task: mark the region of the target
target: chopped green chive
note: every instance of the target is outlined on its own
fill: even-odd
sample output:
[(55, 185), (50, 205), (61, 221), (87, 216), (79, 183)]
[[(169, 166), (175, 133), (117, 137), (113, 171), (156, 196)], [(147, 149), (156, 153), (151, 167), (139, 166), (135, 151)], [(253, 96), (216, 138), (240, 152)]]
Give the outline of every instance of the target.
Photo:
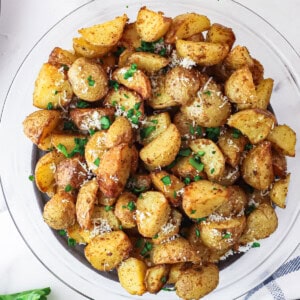
[(249, 143), (247, 145), (246, 143), (244, 150), (251, 150), (253, 147), (253, 145)]
[(191, 210), (191, 214), (195, 214), (196, 212), (196, 210)]
[(189, 177), (185, 177), (187, 178), (184, 178), (183, 182), (187, 185), (191, 182), (191, 179)]
[(124, 94), (124, 97), (127, 99), (130, 97), (126, 94)]
[(148, 254), (148, 252), (152, 250), (153, 246), (152, 243), (148, 242), (147, 241), (144, 245), (143, 249), (141, 251), (141, 255), (144, 256), (147, 254)]
[(231, 234), (232, 233), (228, 232), (222, 236), (223, 239), (227, 239), (231, 238)]
[(163, 177), (162, 176), (161, 180), (164, 184), (165, 185), (171, 185), (171, 179), (169, 175), (167, 175)]
[(34, 175), (29, 175), (28, 179), (33, 182), (35, 178)]
[(67, 130), (74, 131), (76, 130), (76, 128), (75, 124), (71, 121), (65, 121), (63, 125), (63, 130), (69, 131)]
[(71, 185), (69, 183), (65, 188), (65, 192), (69, 192), (73, 189)]
[(106, 116), (102, 116), (100, 120), (101, 125), (101, 129), (105, 129), (103, 130), (109, 129), (109, 128), (111, 124), (111, 123), (110, 119)]
[(211, 91), (209, 90), (205, 91), (203, 94), (210, 96), (211, 95)]
[[(117, 49), (114, 53), (114, 55), (118, 57), (119, 56), (123, 53), (126, 48), (121, 46), (122, 47), (118, 47)], [(126, 6), (127, 8), (129, 7), (127, 6)]]
[(76, 246), (76, 242), (75, 239), (71, 238), (68, 238), (68, 246), (72, 247)]
[(213, 140), (211, 141), (217, 142), (218, 138), (220, 134), (220, 127), (208, 127), (210, 128), (206, 128), (206, 136), (207, 138)]
[(112, 101), (112, 106), (116, 107), (117, 105), (117, 101), (113, 100), (115, 101)]
[(66, 65), (64, 64), (60, 65), (62, 66), (64, 71), (68, 71), (69, 69), (70, 68)]
[(232, 137), (236, 139), (238, 139), (241, 135), (241, 133), (238, 129), (234, 128), (232, 133)]
[(143, 239), (142, 238), (138, 238), (138, 239), (135, 244), (135, 248), (141, 248), (143, 244)]
[(117, 81), (113, 80), (109, 80), (109, 86), (114, 88), (115, 91), (118, 91), (119, 89), (119, 83)]
[(112, 210), (113, 208), (113, 206), (106, 205), (105, 208), (106, 213), (107, 212)]
[(201, 217), (203, 218), (198, 218), (197, 217), (196, 222), (199, 223), (206, 221), (206, 217)]
[(203, 179), (202, 176), (198, 175), (197, 174), (194, 178), (194, 180), (195, 182)]
[(197, 170), (201, 172), (201, 170), (202, 172), (204, 168), (204, 164), (200, 162), (198, 162), (194, 159), (196, 158), (190, 158), (189, 161), (190, 164)]
[(216, 171), (215, 170), (213, 167), (210, 171), (211, 175), (212, 174)]
[(61, 236), (66, 236), (66, 231), (64, 230), (58, 230), (58, 234)]
[(161, 279), (162, 284), (163, 283), (166, 283), (167, 281), (166, 275), (165, 277), (164, 275)]
[(205, 151), (198, 151), (198, 153), (197, 154), (202, 157), (203, 156), (205, 155)]
[(87, 144), (88, 140), (87, 138), (74, 138), (75, 143), (75, 147), (74, 148), (71, 152), (67, 157), (72, 157), (77, 153), (81, 154), (79, 155), (84, 155), (85, 145)]
[(76, 103), (76, 107), (79, 108), (85, 108), (89, 107), (89, 104), (86, 102), (82, 100), (80, 100)]
[(127, 78), (133, 77), (134, 74), (137, 70), (137, 64), (131, 64), (130, 68), (126, 71), (124, 75), (124, 79), (129, 79)]
[(215, 154), (216, 152), (217, 151), (212, 151), (212, 154)]
[(175, 190), (173, 193), (173, 198), (177, 198), (177, 192)]
[(202, 132), (203, 134), (202, 129), (198, 124), (196, 127), (196, 134), (200, 136), (202, 136)]
[(153, 237), (153, 239), (157, 239), (158, 238), (158, 234), (155, 234)]
[(69, 155), (66, 148), (63, 144), (58, 144), (57, 148), (65, 157), (69, 157)]
[[(141, 52), (139, 51), (144, 52), (149, 52), (154, 53), (156, 49), (156, 44), (163, 42), (163, 39), (159, 39), (158, 41), (153, 42), (149, 42), (141, 41), (141, 46), (136, 49), (136, 51)], [(159, 51), (159, 55), (161, 51), (163, 54), (162, 49), (160, 50)]]
[(91, 136), (95, 134), (95, 130), (93, 129), (89, 129), (89, 131), (88, 129), (89, 133)]
[(191, 125), (189, 125), (189, 130), (190, 134), (194, 135), (193, 134), (195, 133), (194, 127)]
[(150, 121), (154, 124), (158, 124), (158, 120), (156, 119)]
[(254, 242), (251, 247), (254, 248), (260, 247), (260, 243), (256, 242)]
[(88, 75), (87, 82), (88, 80), (88, 85), (92, 87), (95, 85), (95, 80), (93, 80), (91, 74), (89, 77)]
[(179, 151), (179, 155), (182, 156), (186, 157), (190, 155), (192, 153), (191, 149), (187, 148), (186, 149), (182, 149)]
[(195, 232), (197, 237), (200, 237), (200, 231), (197, 227), (195, 230)]
[(100, 163), (100, 158), (99, 157), (94, 161), (94, 166), (95, 164), (98, 168)]
[(123, 230), (123, 226), (121, 225), (119, 225), (119, 229), (122, 230)]
[(144, 139), (150, 136), (151, 133), (156, 130), (156, 126), (148, 126), (150, 127), (145, 127), (140, 130), (140, 135), (141, 139)]
[(53, 108), (53, 106), (52, 102), (49, 102), (47, 105), (47, 109), (50, 110), (54, 109)]
[(139, 109), (141, 105), (141, 102), (138, 102), (140, 103), (136, 103), (134, 106), (134, 109), (136, 110), (140, 110)]
[(134, 201), (130, 201), (129, 203), (128, 201), (127, 207), (130, 211), (134, 211), (136, 208), (135, 202)]

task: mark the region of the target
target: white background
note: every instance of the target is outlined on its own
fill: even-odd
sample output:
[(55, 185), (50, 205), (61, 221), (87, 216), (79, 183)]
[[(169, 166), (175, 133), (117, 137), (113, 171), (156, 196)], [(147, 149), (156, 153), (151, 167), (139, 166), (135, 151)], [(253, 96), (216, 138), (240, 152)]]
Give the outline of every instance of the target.
[[(15, 73), (28, 52), (47, 30), (68, 13), (88, 1), (80, 0), (2, 0), (1, 5), (0, 28), (0, 109), (2, 107), (7, 91)], [(27, 247), (19, 235), (7, 211), (2, 195), (0, 193), (0, 245), (1, 249), (0, 262), (0, 294), (16, 292), (23, 290), (50, 286), (52, 290), (50, 299), (66, 299), (79, 300), (85, 299), (63, 284), (41, 265)], [(300, 53), (300, 40), (299, 36), (300, 22), (300, 0), (294, 0), (239, 0), (238, 2), (251, 9), (263, 17), (286, 37), (298, 53)], [(5, 176), (5, 171), (0, 167), (1, 176)], [(1, 141), (1, 147), (5, 147), (5, 141)], [(123, 4), (127, 1), (119, 0)]]

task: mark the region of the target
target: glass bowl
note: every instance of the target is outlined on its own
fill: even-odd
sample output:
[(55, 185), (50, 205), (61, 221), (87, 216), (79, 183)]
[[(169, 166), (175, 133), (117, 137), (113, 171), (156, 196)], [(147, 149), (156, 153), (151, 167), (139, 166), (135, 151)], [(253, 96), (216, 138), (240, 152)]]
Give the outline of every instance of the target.
[[(77, 35), (77, 29), (112, 19), (126, 12), (131, 20), (135, 20), (139, 8), (145, 5), (151, 9), (165, 12), (165, 16), (174, 16), (187, 12), (195, 12), (207, 15), (213, 23), (220, 23), (233, 28), (238, 44), (247, 46), (252, 56), (258, 59), (265, 66), (265, 77), (272, 77), (275, 82), (272, 98), (272, 106), (280, 124), (288, 123), (300, 136), (300, 92), (299, 81), (300, 59), (286, 39), (260, 16), (234, 1), (226, 0), (198, 0), (166, 1), (127, 1), (112, 0), (108, 1), (92, 1), (72, 12), (50, 29), (31, 50), (20, 67), (9, 90), (1, 116), (1, 128), (2, 154), (0, 158), (2, 188), (7, 205), (14, 222), (27, 245), (40, 261), (56, 276), (67, 285), (88, 298), (95, 299), (103, 298), (107, 299), (142, 298), (128, 295), (118, 283), (103, 276), (91, 268), (76, 248), (68, 248), (43, 221), (41, 216), (42, 206), (41, 196), (27, 177), (33, 173), (37, 157), (37, 151), (23, 133), (22, 120), (35, 109), (32, 105), (32, 94), (35, 80), (42, 63), (47, 61), (49, 53), (56, 45), (70, 50), (72, 43), (72, 38)], [(288, 170), (292, 173), (287, 203), (287, 209), (275, 208), (279, 218), (279, 227), (271, 237), (262, 241), (260, 248), (252, 249), (229, 266), (221, 271), (219, 287), (206, 299), (231, 299), (241, 296), (260, 283), (276, 270), (288, 257), (299, 242), (298, 234), (300, 202), (298, 198), (297, 183), (300, 179), (300, 165), (297, 158), (288, 159)], [(176, 294), (162, 291), (157, 295), (144, 294), (143, 299), (177, 299)], [(299, 143), (295, 151), (299, 156)]]

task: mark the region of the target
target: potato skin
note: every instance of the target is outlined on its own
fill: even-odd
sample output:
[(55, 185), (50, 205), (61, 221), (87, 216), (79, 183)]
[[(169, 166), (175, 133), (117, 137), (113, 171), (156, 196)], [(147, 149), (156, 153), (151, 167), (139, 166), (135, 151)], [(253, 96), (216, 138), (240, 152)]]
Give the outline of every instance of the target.
[(176, 290), (176, 294), (180, 297), (188, 300), (197, 299), (201, 298), (209, 293), (216, 288), (219, 282), (219, 271), (216, 265), (212, 264), (207, 264), (209, 265), (203, 267), (199, 270), (189, 269), (185, 271), (180, 274), (178, 280), (175, 285)]
[(98, 100), (102, 98), (107, 94), (108, 90), (108, 80), (107, 75), (103, 68), (98, 64), (94, 62), (83, 57), (76, 60), (72, 65), (68, 72), (69, 80), (72, 86), (73, 92), (81, 99), (92, 102)]
[(212, 213), (223, 204), (229, 200), (230, 195), (228, 189), (218, 184), (205, 180), (199, 180), (201, 181), (194, 182), (184, 188), (184, 190), (182, 202), (182, 206), (186, 214), (191, 218), (200, 218), (208, 216)]
[(151, 168), (163, 167), (169, 165), (175, 158), (179, 150), (181, 141), (180, 133), (174, 124), (170, 124), (166, 131), (164, 132), (151, 142), (143, 148), (140, 152), (140, 157), (145, 163), (145, 164)]
[(70, 67), (77, 57), (71, 52), (63, 49), (59, 47), (55, 47), (52, 51), (49, 56), (48, 63), (61, 67), (62, 65), (66, 65)]
[(102, 158), (100, 162), (99, 168), (96, 169), (97, 173), (97, 178), (100, 189), (105, 196), (115, 198), (120, 195), (124, 188), (130, 173), (130, 169), (132, 161), (132, 149), (128, 145), (124, 143), (112, 148), (103, 154)]
[(128, 257), (132, 247), (131, 243), (127, 235), (122, 231), (114, 231), (106, 233), (99, 236), (94, 237), (89, 244), (85, 247), (84, 252), (86, 258), (91, 264), (95, 269), (102, 271), (109, 271), (113, 269), (119, 265), (122, 261)]
[(167, 265), (157, 265), (147, 269), (145, 280), (146, 287), (148, 292), (153, 293), (157, 293), (163, 286), (165, 284), (164, 281), (166, 282), (170, 267)]
[(286, 177), (275, 182), (270, 192), (270, 197), (273, 203), (274, 203), (281, 208), (285, 208), (286, 206), (286, 198), (288, 193), (288, 189), (290, 180), (290, 175), (289, 173)]
[(56, 230), (65, 229), (71, 226), (75, 223), (76, 219), (76, 214), (74, 200), (73, 196), (69, 193), (63, 192), (58, 192), (48, 201), (44, 207), (43, 216), (44, 220), (48, 226)]

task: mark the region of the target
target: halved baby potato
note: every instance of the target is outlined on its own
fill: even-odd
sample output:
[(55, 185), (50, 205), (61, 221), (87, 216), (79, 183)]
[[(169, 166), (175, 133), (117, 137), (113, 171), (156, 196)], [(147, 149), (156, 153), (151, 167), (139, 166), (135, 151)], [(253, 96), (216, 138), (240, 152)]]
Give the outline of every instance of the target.
[(82, 56), (88, 58), (98, 58), (102, 57), (109, 52), (112, 48), (111, 46), (100, 46), (94, 45), (88, 42), (88, 41), (81, 37), (77, 38), (73, 38), (73, 47), (75, 51), (75, 52), (78, 56)]

